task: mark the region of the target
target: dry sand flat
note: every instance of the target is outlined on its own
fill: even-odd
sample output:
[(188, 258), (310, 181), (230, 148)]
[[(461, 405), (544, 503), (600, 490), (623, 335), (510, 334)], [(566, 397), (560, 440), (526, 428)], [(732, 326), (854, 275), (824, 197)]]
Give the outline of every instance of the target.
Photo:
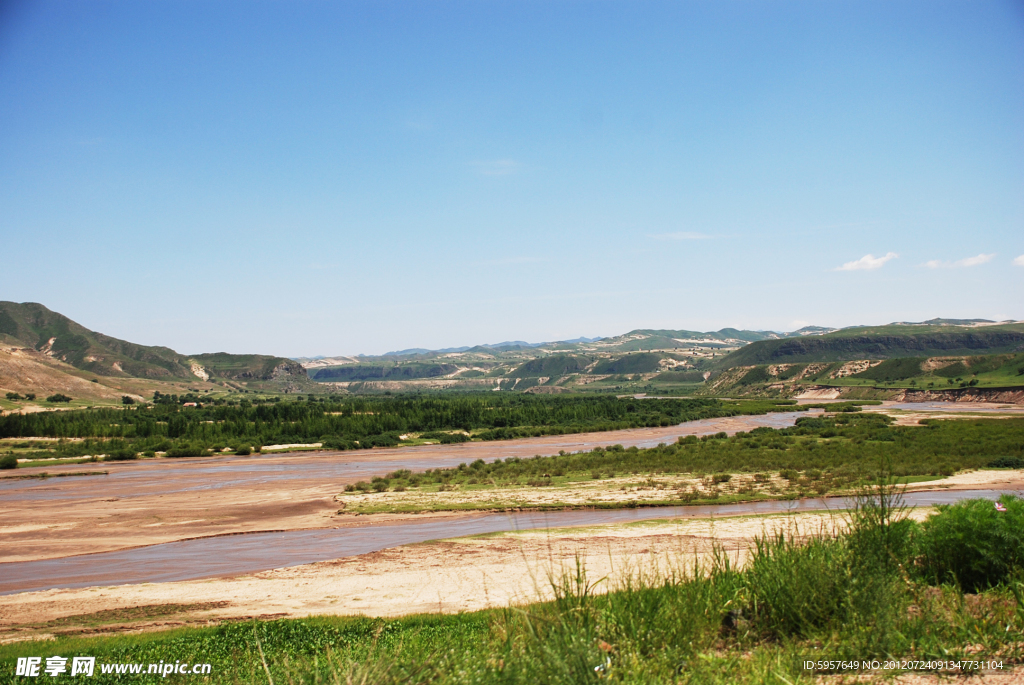
[(918, 425), (922, 419), (976, 419), (1024, 417), (1024, 406), (995, 403), (977, 402), (962, 402), (948, 403), (938, 402), (910, 403), (898, 401), (885, 401), (880, 405), (865, 405), (862, 410), (883, 414), (892, 417), (897, 425)]
[(683, 497), (694, 493), (703, 500), (714, 500), (724, 495), (745, 494), (752, 500), (758, 495), (779, 496), (791, 488), (788, 482), (775, 474), (762, 481), (756, 479), (754, 474), (734, 474), (728, 482), (715, 483), (708, 479), (688, 475), (658, 474), (574, 482), (560, 485), (535, 487), (525, 486), (460, 489), (441, 491), (425, 491), (413, 490), (338, 494), (336, 498), (342, 508), (341, 513), (383, 511), (415, 511), (477, 509), (507, 510), (520, 508), (603, 507), (635, 503), (648, 506), (668, 502), (678, 504)]
[[(427, 612), (460, 612), (551, 598), (550, 578), (572, 570), (579, 557), (592, 581), (602, 580), (598, 587), (606, 591), (632, 575), (661, 571), (690, 571), (695, 563), (708, 561), (715, 543), (725, 550), (733, 562), (742, 563), (754, 536), (782, 530), (802, 535), (834, 531), (843, 526), (843, 517), (824, 513), (645, 522), (636, 524), (511, 533), (411, 545), (348, 558), (234, 577), (169, 583), (53, 590), (0, 596), (0, 641), (35, 638), (67, 632), (81, 632), (90, 619), (68, 619), (133, 608), (183, 605), (190, 608), (169, 612), (161, 619), (109, 624), (89, 632), (163, 627), (256, 617), (299, 617), (317, 614), (393, 616)], [(913, 517), (924, 517), (929, 510), (913, 510)]]
[(907, 486), (908, 491), (936, 490), (940, 489), (961, 490), (986, 489), (1005, 490), (1024, 489), (1024, 470), (1011, 470), (983, 470), (960, 473), (937, 481), (914, 483)]

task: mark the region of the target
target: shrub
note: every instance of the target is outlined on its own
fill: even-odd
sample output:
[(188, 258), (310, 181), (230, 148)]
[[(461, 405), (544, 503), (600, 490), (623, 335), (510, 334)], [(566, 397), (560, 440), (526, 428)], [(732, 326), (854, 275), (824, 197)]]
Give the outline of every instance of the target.
[(60, 393), (56, 393), (46, 398), (46, 402), (57, 403), (69, 403), (73, 398)]
[(773, 379), (764, 367), (754, 367), (747, 372), (740, 380), (740, 384), (747, 385), (769, 382)]
[(470, 441), (470, 437), (462, 433), (442, 433), (439, 438), (441, 444), (451, 444), (462, 443)]
[(399, 441), (396, 435), (388, 434), (380, 434), (360, 441), (360, 445), (365, 448), (380, 447), (394, 447), (398, 445)]
[(135, 399), (130, 396), (126, 395), (123, 395), (121, 399), (123, 405), (131, 405), (135, 403)]
[(123, 461), (134, 460), (138, 458), (137, 454), (134, 450), (128, 449), (119, 449), (113, 450), (105, 457), (105, 461)]
[(252, 447), (248, 445), (241, 445), (235, 448), (235, 455), (248, 455), (252, 453)]
[(197, 457), (204, 456), (204, 451), (202, 448), (194, 446), (180, 446), (168, 449), (165, 456), (171, 458)]
[(18, 462), (16, 457), (12, 454), (8, 454), (0, 458), (0, 469), (13, 469), (17, 468)]
[(963, 501), (953, 505), (939, 505), (939, 512), (922, 523), (918, 537), (918, 569), (926, 580), (933, 583), (956, 583), (967, 593), (997, 585), (1024, 571), (1024, 499), (1005, 494), (999, 501), (1007, 510), (999, 512), (992, 501), (980, 499)]
[(327, 435), (321, 437), (319, 441), (323, 449), (343, 451), (347, 450), (358, 449), (359, 446), (352, 441), (335, 435)]
[(993, 468), (1006, 468), (1019, 469), (1024, 468), (1024, 458), (1005, 456), (994, 460), (988, 463), (986, 467)]

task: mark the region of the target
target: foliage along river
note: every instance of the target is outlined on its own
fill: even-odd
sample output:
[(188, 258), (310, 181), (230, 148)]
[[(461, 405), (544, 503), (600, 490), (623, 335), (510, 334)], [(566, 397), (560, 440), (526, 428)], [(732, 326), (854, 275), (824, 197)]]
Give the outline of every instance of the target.
[[(0, 563), (0, 594), (63, 588), (175, 581), (242, 574), (357, 555), (424, 541), (506, 531), (578, 526), (666, 518), (722, 516), (842, 508), (848, 503), (840, 497), (797, 501), (777, 501), (724, 505), (688, 506), (635, 509), (472, 514), (459, 517), (336, 528), (298, 530), (207, 537), (106, 552), (32, 561)], [(0, 498), (16, 499), (97, 497), (112, 480), (129, 479), (133, 488), (152, 492), (211, 487), (200, 478), (206, 472), (230, 472), (229, 482), (235, 486), (267, 479), (286, 479), (297, 471), (343, 482), (405, 468), (415, 470), (448, 466), (486, 456), (528, 456), (614, 444), (651, 446), (688, 434), (702, 435), (723, 430), (722, 419), (710, 419), (664, 428), (543, 437), (494, 443), (472, 443), (455, 446), (433, 446), (382, 451), (380, 458), (367, 459), (365, 454), (342, 463), (336, 458), (313, 462), (261, 464), (261, 458), (182, 462), (180, 466), (163, 464), (157, 479), (143, 470), (126, 470), (106, 476), (59, 479), (69, 486), (55, 489), (38, 487), (50, 481), (16, 480), (0, 485)], [(808, 412), (788, 412), (730, 418), (729, 433), (763, 426), (786, 427)], [(999, 497), (997, 490), (910, 493), (906, 503), (925, 506), (970, 497)], [(167, 470), (180, 471), (188, 478), (177, 478)]]

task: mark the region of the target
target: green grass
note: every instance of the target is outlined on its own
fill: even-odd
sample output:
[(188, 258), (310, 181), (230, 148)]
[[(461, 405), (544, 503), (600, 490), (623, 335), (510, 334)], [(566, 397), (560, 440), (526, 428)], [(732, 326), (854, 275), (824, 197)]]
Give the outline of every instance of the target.
[[(166, 682), (250, 683), (346, 683), (460, 685), (576, 684), (605, 681), (633, 684), (815, 683), (819, 673), (803, 669), (804, 660), (845, 659), (998, 660), (1007, 667), (1024, 659), (1024, 588), (1015, 569), (990, 588), (968, 597), (955, 585), (934, 585), (916, 568), (918, 527), (907, 521), (889, 486), (882, 486), (882, 507), (865, 500), (850, 518), (850, 532), (834, 538), (824, 533), (804, 539), (785, 533), (757, 540), (749, 565), (737, 570), (721, 552), (703, 567), (681, 558), (674, 568), (655, 574), (634, 574), (611, 587), (605, 579), (589, 577), (580, 562), (548, 577), (554, 600), (466, 614), (413, 616), (397, 619), (333, 617), (230, 623), (214, 627), (108, 637), (80, 637), (0, 645), (0, 682), (13, 682), (14, 662), (18, 656), (91, 655), (100, 663), (210, 662), (214, 667), (208, 678), (171, 676)], [(159, 682), (160, 676), (97, 676), (89, 682)], [(1007, 496), (1007, 505), (1020, 506)]]

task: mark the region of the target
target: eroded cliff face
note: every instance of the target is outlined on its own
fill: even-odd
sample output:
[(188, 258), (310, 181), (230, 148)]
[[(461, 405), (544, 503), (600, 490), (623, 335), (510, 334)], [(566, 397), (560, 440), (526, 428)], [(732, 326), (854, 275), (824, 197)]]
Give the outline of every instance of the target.
[(289, 379), (289, 377), (295, 377), (306, 378), (306, 372), (302, 365), (296, 362), (290, 361), (285, 361), (275, 366), (271, 372), (269, 378), (275, 380)]
[(906, 390), (894, 395), (893, 399), (898, 401), (913, 402), (945, 401), (950, 402), (985, 402), (1007, 404), (1024, 404), (1024, 389), (974, 388), (957, 388), (944, 390)]

